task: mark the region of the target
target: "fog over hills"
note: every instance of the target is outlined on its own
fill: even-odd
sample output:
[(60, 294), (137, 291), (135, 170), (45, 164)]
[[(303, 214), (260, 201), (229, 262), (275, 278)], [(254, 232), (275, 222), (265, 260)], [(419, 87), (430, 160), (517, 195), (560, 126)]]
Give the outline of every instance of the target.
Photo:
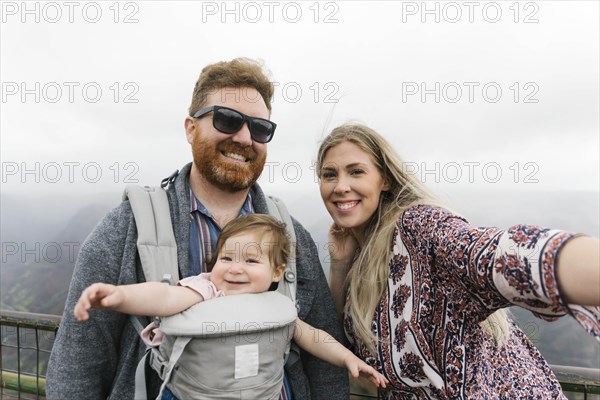
[[(119, 203), (120, 199), (120, 193), (99, 193), (89, 194), (83, 193), (77, 196), (69, 195), (53, 195), (36, 197), (2, 193), (0, 197), (1, 217), (0, 233), (4, 241), (8, 240), (15, 241), (27, 241), (31, 242), (58, 239), (64, 235), (71, 236), (70, 239), (87, 235), (101, 216)], [(63, 231), (68, 227), (73, 231), (69, 233)]]
[(38, 199), (2, 195), (1, 202), (2, 207), (1, 226), (2, 248), (2, 266), (0, 272), (1, 307), (24, 311), (54, 314), (62, 314), (67, 291), (77, 253), (82, 243), (100, 219), (119, 199), (113, 195), (82, 196), (78, 199), (61, 197)]

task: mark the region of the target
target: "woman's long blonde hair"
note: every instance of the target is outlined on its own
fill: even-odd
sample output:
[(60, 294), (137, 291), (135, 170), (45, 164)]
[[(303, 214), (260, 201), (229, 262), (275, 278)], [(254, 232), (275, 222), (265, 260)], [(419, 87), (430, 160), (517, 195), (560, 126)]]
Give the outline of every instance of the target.
[[(389, 183), (389, 190), (381, 193), (378, 207), (366, 227), (365, 236), (366, 240), (344, 284), (349, 290), (349, 305), (355, 335), (374, 355), (377, 339), (370, 328), (376, 308), (382, 297), (387, 286), (389, 271), (388, 266), (392, 240), (398, 218), (401, 212), (417, 204), (440, 204), (421, 182), (403, 168), (404, 163), (387, 141), (375, 131), (363, 125), (355, 124), (345, 124), (336, 128), (324, 139), (319, 148), (317, 158), (317, 171), (321, 172), (325, 156), (328, 150), (343, 142), (353, 143), (369, 155), (382, 175)], [(485, 332), (493, 337), (501, 345), (508, 335), (508, 320), (504, 310), (498, 310), (481, 323)]]

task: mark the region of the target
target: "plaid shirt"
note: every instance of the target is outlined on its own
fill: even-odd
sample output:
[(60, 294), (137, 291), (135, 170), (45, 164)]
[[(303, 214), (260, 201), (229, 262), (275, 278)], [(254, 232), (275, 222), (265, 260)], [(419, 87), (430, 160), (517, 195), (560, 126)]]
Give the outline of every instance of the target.
[[(214, 253), (217, 240), (222, 229), (207, 209), (195, 196), (190, 189), (190, 238), (190, 252), (189, 254), (190, 276), (198, 275), (201, 273), (208, 272), (207, 265)], [(254, 213), (254, 209), (252, 205), (252, 199), (249, 193), (240, 212), (239, 216)]]

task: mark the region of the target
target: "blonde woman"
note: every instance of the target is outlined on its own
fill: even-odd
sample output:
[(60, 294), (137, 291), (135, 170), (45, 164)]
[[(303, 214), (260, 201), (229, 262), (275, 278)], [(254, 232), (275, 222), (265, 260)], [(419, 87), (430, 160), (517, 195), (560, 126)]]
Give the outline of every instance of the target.
[(333, 130), (320, 145), (317, 162), (321, 196), (334, 222), (330, 230), (331, 252), (330, 284), (338, 314), (343, 315), (345, 328), (357, 355), (384, 374), (391, 382), (380, 392), (386, 399), (531, 398), (564, 398), (558, 381), (539, 352), (502, 309), (512, 305), (523, 306), (548, 321), (567, 314), (574, 316), (588, 332), (600, 340), (600, 267), (598, 239), (527, 225), (517, 225), (507, 229), (471, 227), (465, 219), (435, 204), (435, 200), (418, 181), (404, 172), (400, 158), (385, 140), (370, 128), (360, 125), (343, 125)]

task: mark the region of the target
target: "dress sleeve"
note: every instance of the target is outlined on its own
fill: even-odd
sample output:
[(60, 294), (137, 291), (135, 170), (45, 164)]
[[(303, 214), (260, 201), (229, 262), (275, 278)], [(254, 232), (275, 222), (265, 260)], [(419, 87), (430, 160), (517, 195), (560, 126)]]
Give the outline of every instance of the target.
[(224, 293), (216, 288), (216, 286), (210, 280), (210, 273), (202, 273), (198, 275), (185, 278), (179, 281), (176, 285), (187, 287), (199, 293), (206, 300), (216, 297), (224, 296)]
[(571, 239), (577, 236), (563, 231), (547, 229), (529, 225), (516, 225), (503, 232), (499, 239), (492, 270), (493, 283), (500, 293), (512, 303), (531, 310), (534, 314), (544, 319), (553, 320), (567, 313), (571, 314), (584, 328), (587, 332), (600, 341), (600, 307), (588, 307), (572, 304), (568, 304), (563, 300), (558, 283), (556, 273), (556, 267), (559, 253), (565, 244)]
[(426, 222), (419, 225), (420, 229), (430, 232), (424, 234), (426, 244), (431, 252), (433, 273), (452, 290), (469, 293), (476, 310), (484, 307), (486, 311), (483, 317), (500, 308), (515, 305), (528, 309), (542, 319), (553, 320), (569, 313), (591, 334), (600, 340), (600, 309), (596, 307), (588, 307), (566, 304), (562, 298), (556, 275), (556, 265), (559, 253), (565, 244), (576, 235), (567, 232), (528, 225), (515, 225), (506, 230), (495, 228), (475, 228), (470, 226), (466, 220), (442, 209), (431, 207), (424, 212)]

